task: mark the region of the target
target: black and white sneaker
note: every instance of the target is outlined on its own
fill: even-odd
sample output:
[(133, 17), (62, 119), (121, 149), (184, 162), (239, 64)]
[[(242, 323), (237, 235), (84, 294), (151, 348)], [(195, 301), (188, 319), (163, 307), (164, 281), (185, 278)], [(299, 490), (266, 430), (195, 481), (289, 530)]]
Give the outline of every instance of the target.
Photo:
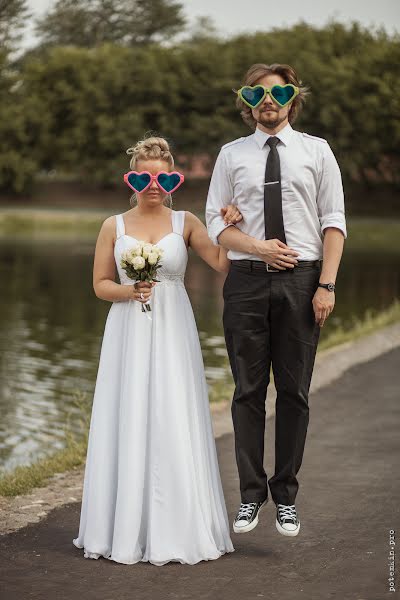
[(277, 504), (277, 508), (276, 527), (279, 532), (280, 533), (285, 536), (295, 536), (299, 533), (300, 527), (300, 521), (297, 516), (295, 505), (289, 505)]
[(249, 532), (257, 526), (258, 522), (258, 516), (261, 508), (265, 506), (268, 501), (267, 497), (263, 502), (245, 503), (241, 503), (239, 510), (235, 519), (233, 523), (233, 531), (236, 533), (242, 533)]

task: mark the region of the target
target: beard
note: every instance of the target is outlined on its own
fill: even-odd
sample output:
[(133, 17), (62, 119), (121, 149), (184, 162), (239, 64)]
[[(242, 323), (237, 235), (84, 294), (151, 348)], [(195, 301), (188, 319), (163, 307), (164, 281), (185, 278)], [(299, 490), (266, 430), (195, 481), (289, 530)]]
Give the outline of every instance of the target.
[(267, 117), (267, 111), (260, 112), (258, 119), (256, 119), (256, 122), (262, 125), (268, 129), (274, 129), (282, 123), (289, 115), (279, 116), (277, 111), (271, 111)]

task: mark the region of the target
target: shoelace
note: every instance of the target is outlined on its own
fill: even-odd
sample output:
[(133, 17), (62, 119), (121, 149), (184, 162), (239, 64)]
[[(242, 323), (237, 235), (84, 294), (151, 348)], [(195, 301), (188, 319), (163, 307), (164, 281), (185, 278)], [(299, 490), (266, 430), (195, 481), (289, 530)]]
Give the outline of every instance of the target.
[(237, 520), (239, 520), (243, 517), (247, 518), (250, 517), (257, 503), (246, 503), (244, 504), (242, 503), (239, 510), (236, 521)]
[(296, 523), (297, 519), (296, 508), (295, 510), (295, 505), (286, 505), (278, 504), (278, 508), (280, 519), (280, 520), (284, 521), (282, 520), (288, 519)]

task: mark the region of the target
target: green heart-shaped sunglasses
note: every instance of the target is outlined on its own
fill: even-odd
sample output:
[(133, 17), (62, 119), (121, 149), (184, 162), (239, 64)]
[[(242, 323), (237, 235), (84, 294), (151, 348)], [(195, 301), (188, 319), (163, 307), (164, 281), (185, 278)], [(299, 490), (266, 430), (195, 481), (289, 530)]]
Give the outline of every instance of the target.
[(299, 88), (290, 83), (283, 86), (278, 84), (271, 86), (273, 87), (268, 88), (260, 84), (253, 86), (244, 86), (236, 92), (242, 101), (248, 106), (253, 109), (259, 106), (263, 101), (268, 93), (273, 100), (275, 102), (281, 107), (288, 105), (299, 93)]

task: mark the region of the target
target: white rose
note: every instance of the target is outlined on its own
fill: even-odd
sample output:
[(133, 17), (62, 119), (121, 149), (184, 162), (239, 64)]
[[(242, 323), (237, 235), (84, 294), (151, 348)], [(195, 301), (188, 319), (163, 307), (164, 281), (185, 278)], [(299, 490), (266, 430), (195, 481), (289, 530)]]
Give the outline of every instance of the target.
[(121, 265), (124, 267), (132, 264), (132, 256), (130, 250), (125, 250), (121, 255)]
[(131, 252), (132, 256), (140, 256), (142, 252), (142, 245), (139, 243), (131, 249)]
[(141, 256), (136, 256), (133, 260), (132, 264), (135, 270), (142, 270), (145, 266), (145, 259)]
[(144, 258), (148, 258), (149, 254), (152, 252), (153, 246), (152, 244), (147, 243), (143, 246), (142, 251), (142, 255)]
[(157, 253), (158, 256), (161, 257), (163, 253), (163, 249), (159, 248), (161, 247), (155, 246), (154, 245), (153, 252), (153, 253)]
[(152, 265), (156, 264), (159, 258), (159, 254), (153, 251), (148, 256), (148, 261), (150, 265)]

